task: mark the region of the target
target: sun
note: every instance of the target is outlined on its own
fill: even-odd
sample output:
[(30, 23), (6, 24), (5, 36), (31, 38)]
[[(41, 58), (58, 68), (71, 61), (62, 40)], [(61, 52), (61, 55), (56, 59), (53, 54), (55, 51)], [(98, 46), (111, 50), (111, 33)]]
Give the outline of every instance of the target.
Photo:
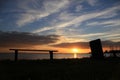
[(79, 51), (77, 48), (73, 48), (72, 50), (74, 53), (78, 53)]
[(80, 51), (76, 48), (73, 48), (72, 51), (74, 54), (74, 58), (77, 58), (77, 53)]

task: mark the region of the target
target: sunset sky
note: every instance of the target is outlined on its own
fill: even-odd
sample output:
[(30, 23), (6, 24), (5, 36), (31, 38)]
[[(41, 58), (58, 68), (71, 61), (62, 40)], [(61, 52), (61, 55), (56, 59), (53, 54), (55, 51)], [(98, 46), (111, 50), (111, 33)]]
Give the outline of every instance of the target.
[(102, 42), (104, 49), (107, 48), (112, 45), (120, 46), (120, 0), (0, 0), (0, 51), (9, 51), (9, 48), (14, 48), (45, 49), (54, 49), (65, 53), (72, 52), (71, 48), (72, 49), (75, 48), (79, 48), (79, 53), (89, 52), (89, 41), (100, 38)]

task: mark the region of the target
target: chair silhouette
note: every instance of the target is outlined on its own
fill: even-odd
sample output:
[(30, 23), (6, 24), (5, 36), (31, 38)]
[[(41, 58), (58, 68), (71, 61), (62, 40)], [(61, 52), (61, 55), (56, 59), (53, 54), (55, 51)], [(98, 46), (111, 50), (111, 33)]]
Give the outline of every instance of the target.
[(97, 40), (90, 41), (91, 55), (92, 53), (91, 58), (99, 59), (103, 59), (104, 58), (103, 53), (101, 41), (100, 39), (95, 39)]

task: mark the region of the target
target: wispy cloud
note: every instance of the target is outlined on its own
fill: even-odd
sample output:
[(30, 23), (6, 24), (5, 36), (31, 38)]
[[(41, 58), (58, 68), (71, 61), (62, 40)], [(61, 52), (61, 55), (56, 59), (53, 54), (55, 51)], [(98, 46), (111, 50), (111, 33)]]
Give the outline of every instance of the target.
[(66, 11), (63, 11), (65, 12), (61, 12), (58, 16), (57, 19), (61, 21), (62, 22), (67, 22), (74, 19), (75, 18), (77, 17), (72, 13), (70, 13)]
[(98, 3), (98, 0), (85, 0), (87, 1), (89, 5), (94, 6)]
[(88, 23), (87, 26), (99, 26), (97, 25), (101, 26), (100, 25), (105, 27), (106, 25), (106, 27), (111, 26), (113, 27), (120, 26), (120, 19), (115, 19), (117, 20), (111, 19), (113, 20), (107, 20), (103, 21), (105, 20), (101, 21), (97, 21)]
[[(104, 39), (105, 37), (105, 39), (115, 41), (113, 42), (120, 41), (120, 34), (112, 32), (108, 32), (110, 33), (106, 33), (105, 35), (101, 36), (100, 37)], [(120, 30), (119, 29), (119, 31), (120, 31)]]
[[(42, 32), (48, 30), (60, 28), (63, 28), (72, 26), (76, 24), (82, 24), (82, 22), (86, 21), (91, 19), (98, 18), (101, 16), (103, 16), (109, 13), (116, 12), (116, 10), (119, 10), (119, 6), (113, 6), (112, 8), (108, 8), (102, 11), (97, 11), (96, 13), (96, 11), (81, 15), (77, 16), (73, 16), (75, 17), (71, 20), (69, 20), (70, 16), (69, 17), (65, 17), (65, 19), (68, 18), (68, 21), (62, 22), (63, 23), (59, 22), (54, 24), (56, 25), (46, 26), (45, 28), (41, 28), (34, 31), (32, 32), (37, 33)], [(71, 17), (73, 17), (72, 14)], [(103, 24), (105, 24), (104, 22)], [(69, 16), (69, 13), (68, 14)]]
[[(26, 24), (31, 23), (35, 21), (48, 16), (54, 13), (59, 12), (63, 7), (64, 9), (66, 5), (67, 6), (69, 2), (68, 0), (42, 0), (44, 1), (40, 3), (39, 0), (31, 0), (29, 2), (29, 0), (28, 0), (24, 2), (23, 0), (22, 4), (20, 1), (19, 5), (21, 5), (19, 7), (23, 9), (21, 10), (25, 10), (25, 13), (24, 13), (20, 15), (19, 16), (19, 20), (18, 18), (17, 24), (18, 26), (22, 26)], [(32, 8), (30, 4), (31, 2), (32, 1)], [(41, 4), (38, 4), (39, 3)]]
[(103, 19), (112, 18), (118, 15), (117, 11), (110, 13), (100, 16), (99, 18)]
[(74, 11), (78, 12), (82, 10), (83, 8), (83, 6), (81, 5), (77, 5), (76, 8), (76, 10)]

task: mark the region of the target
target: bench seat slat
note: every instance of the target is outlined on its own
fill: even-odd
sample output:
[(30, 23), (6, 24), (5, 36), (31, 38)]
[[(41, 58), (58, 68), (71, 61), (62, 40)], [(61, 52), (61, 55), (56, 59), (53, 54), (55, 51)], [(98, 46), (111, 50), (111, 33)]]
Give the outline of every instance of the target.
[(10, 49), (8, 50), (12, 50), (25, 51), (39, 51), (48, 52), (46, 51), (50, 52), (48, 51), (57, 52), (59, 51), (55, 50), (42, 50), (30, 49)]

